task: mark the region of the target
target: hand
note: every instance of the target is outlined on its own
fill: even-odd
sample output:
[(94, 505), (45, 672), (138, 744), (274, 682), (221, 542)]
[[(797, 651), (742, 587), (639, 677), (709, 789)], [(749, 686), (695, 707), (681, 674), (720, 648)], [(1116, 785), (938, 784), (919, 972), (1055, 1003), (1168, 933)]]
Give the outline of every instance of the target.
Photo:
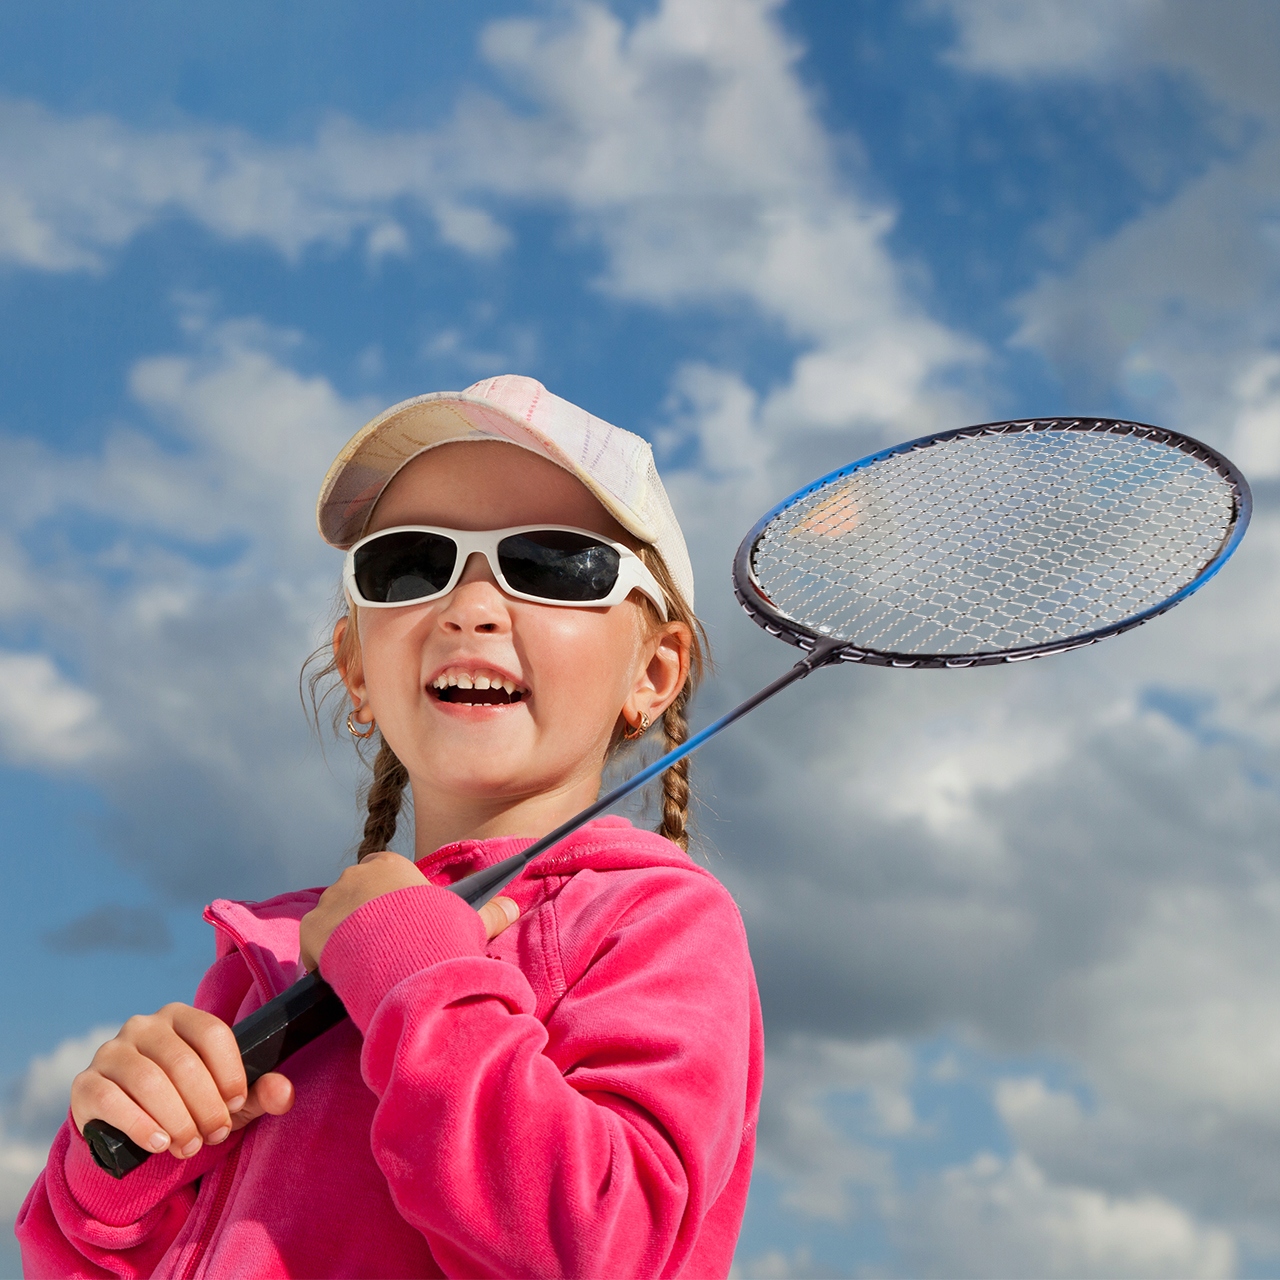
[[(430, 883), (412, 861), (396, 853), (385, 851), (367, 855), (355, 866), (347, 868), (335, 882), (324, 891), (315, 908), (303, 917), (300, 930), (301, 960), (307, 971), (317, 970), (321, 953), (333, 931), (359, 907), (376, 898), (399, 889)], [(519, 909), (511, 899), (497, 896), (478, 910), (489, 938), (496, 937), (518, 918)]]
[(72, 1116), (78, 1130), (95, 1117), (117, 1127), (148, 1152), (168, 1151), (181, 1160), (195, 1155), (204, 1143), (217, 1144), (264, 1113), (283, 1114), (294, 1105), (293, 1084), (279, 1073), (266, 1073), (249, 1090), (236, 1041), (230, 1027), (214, 1015), (176, 1002), (151, 1015), (130, 1017), (115, 1037), (99, 1047), (90, 1066), (74, 1078), (71, 1097)]

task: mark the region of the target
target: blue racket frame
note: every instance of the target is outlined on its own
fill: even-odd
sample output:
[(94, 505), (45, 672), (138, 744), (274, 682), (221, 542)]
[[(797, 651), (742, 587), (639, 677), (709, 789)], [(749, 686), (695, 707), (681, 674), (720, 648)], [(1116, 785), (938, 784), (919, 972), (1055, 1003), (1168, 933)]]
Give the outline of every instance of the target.
[[(1229, 459), (1205, 443), (1171, 430), (1137, 422), (1105, 418), (1063, 418), (1059, 417), (1000, 421), (934, 433), (878, 451), (825, 475), (787, 497), (762, 517), (742, 541), (734, 558), (733, 575), (735, 597), (751, 619), (768, 633), (811, 653), (818, 644), (825, 650), (824, 664), (842, 662), (910, 669), (929, 668), (954, 669), (1019, 662), (1078, 649), (1132, 629), (1173, 608), (1208, 582), (1231, 556), (1245, 534), (1252, 512), (1252, 495), (1245, 477)], [(1074, 431), (1140, 437), (1171, 446), (1208, 464), (1231, 485), (1234, 507), (1230, 528), (1217, 552), (1192, 582), (1164, 600), (1108, 626), (1057, 641), (998, 652), (960, 655), (908, 655), (843, 643), (832, 649), (832, 638), (805, 626), (776, 607), (763, 591), (755, 577), (752, 560), (757, 546), (771, 522), (795, 503), (827, 485), (894, 456), (919, 451), (949, 440), (1048, 431)]]

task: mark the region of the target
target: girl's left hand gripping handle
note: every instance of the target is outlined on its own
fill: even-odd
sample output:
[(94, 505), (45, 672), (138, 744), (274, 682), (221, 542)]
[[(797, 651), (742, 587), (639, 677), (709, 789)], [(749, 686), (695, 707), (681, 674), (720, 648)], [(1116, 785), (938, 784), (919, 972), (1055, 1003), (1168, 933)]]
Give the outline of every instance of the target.
[[(233, 1029), (242, 1057), (248, 1087), (300, 1048), (345, 1018), (346, 1012), (336, 993), (317, 973), (312, 973), (235, 1025)], [(145, 1161), (152, 1154), (135, 1143), (116, 1127), (99, 1120), (90, 1120), (84, 1127), (83, 1134), (98, 1165), (115, 1178), (122, 1178)]]

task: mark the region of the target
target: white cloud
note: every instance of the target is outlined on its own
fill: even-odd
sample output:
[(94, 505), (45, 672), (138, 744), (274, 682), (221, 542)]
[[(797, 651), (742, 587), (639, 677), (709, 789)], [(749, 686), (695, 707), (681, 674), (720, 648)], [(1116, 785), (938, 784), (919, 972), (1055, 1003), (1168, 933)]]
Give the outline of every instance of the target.
[(1182, 1209), (1157, 1195), (1112, 1197), (1086, 1187), (1053, 1184), (1029, 1158), (1018, 1154), (1007, 1161), (985, 1152), (968, 1164), (946, 1170), (923, 1191), (897, 1238), (911, 1274), (926, 1276), (1179, 1277), (1224, 1277), (1234, 1274), (1237, 1253), (1230, 1237), (1220, 1230), (1202, 1227)]
[(1280, 476), (1280, 353), (1267, 353), (1256, 357), (1238, 377), (1233, 389), (1239, 407), (1230, 438), (1230, 455), (1246, 473), (1256, 479), (1274, 479)]
[(35, 1142), (13, 1137), (0, 1130), (0, 1229), (9, 1234), (24, 1199), (45, 1163), (49, 1146), (48, 1142)]
[[(862, 1139), (908, 1135), (918, 1124), (907, 1089), (914, 1070), (911, 1055), (900, 1043), (884, 1042), (855, 1045), (799, 1035), (771, 1048), (759, 1133), (758, 1164), (784, 1181), (783, 1202), (806, 1218), (837, 1223), (845, 1222), (868, 1193), (885, 1193), (895, 1185), (892, 1162), (886, 1151)], [(833, 1097), (856, 1101), (859, 1116), (859, 1135), (851, 1135), (831, 1120), (830, 1109)]]
[[(823, 672), (700, 756), (701, 789), (726, 820), (713, 834), (732, 854), (716, 865), (744, 904), (775, 1037), (761, 1153), (803, 1218), (838, 1224), (872, 1201), (919, 1241), (922, 1272), (1222, 1274), (1234, 1265), (1231, 1239), (1273, 1210), (1245, 1194), (1275, 1143), (1269, 1076), (1275, 1045), (1247, 1041), (1250, 1021), (1272, 1016), (1265, 943), (1280, 882), (1274, 847), (1280, 691), (1271, 656), (1280, 640), (1280, 524), (1260, 515), (1239, 559), (1206, 593), (1154, 627), (1100, 649), (1005, 673)], [(983, 369), (981, 346), (931, 319), (913, 298), (884, 242), (893, 213), (842, 179), (770, 5), (751, 0), (666, 3), (629, 26), (594, 4), (488, 28), (484, 51), (532, 104), (523, 114), (476, 95), (437, 131), (385, 136), (334, 121), (309, 145), (276, 149), (225, 129), (151, 134), (14, 106), (9, 134), (33, 139), (29, 152), (0, 154), (0, 254), (44, 270), (101, 269), (113, 249), (162, 216), (187, 216), (226, 238), (260, 237), (295, 259), (308, 245), (359, 243), (371, 258), (403, 252), (414, 227), (401, 205), (431, 212), (444, 239), (472, 253), (501, 251), (504, 213), (532, 203), (555, 210), (605, 250), (599, 286), (626, 301), (712, 317), (743, 307), (799, 350), (775, 386), (752, 385), (737, 370), (692, 362), (673, 372), (662, 446), (695, 464), (670, 480), (695, 556), (723, 673), (699, 713), (751, 691), (794, 656), (744, 623), (724, 583), (731, 549), (757, 515), (796, 485), (876, 445), (983, 416), (982, 401), (956, 381)], [(311, 527), (311, 503), (325, 464), (368, 409), (294, 369), (288, 337), (249, 322), (211, 325), (192, 313), (189, 348), (135, 365), (136, 422), (111, 432), (100, 454), (59, 457), (27, 440), (4, 440), (5, 608), (68, 637), (66, 661), (124, 745), (91, 766), (118, 810), (134, 815), (119, 844), (159, 882), (185, 894), (262, 891), (327, 876), (351, 827), (351, 805), (306, 756), (293, 683), (337, 574)], [(1162, 374), (1175, 419), (1271, 462), (1274, 275), (1264, 214), (1273, 193), (1274, 152), (1265, 140), (1024, 298), (1023, 340), (1075, 367)], [(908, 1044), (949, 1024), (1000, 1050), (1033, 1048), (1070, 1058), (1101, 1095), (1096, 1113), (1044, 1087), (1004, 1085), (996, 1100), (1024, 1154), (957, 1167), (918, 1200), (903, 1199), (883, 1143), (913, 1131)], [(1064, 7), (980, 17), (973, 6), (964, 60), (1010, 74), (1093, 65), (1125, 32), (1089, 30)], [(20, 538), (35, 522), (79, 509), (101, 515), (118, 532), (96, 561), (60, 564), (56, 590), (32, 593)], [(1205, 700), (1204, 724), (1183, 723), (1143, 701), (1152, 686)], [(860, 1140), (832, 1121), (830, 1097), (854, 1099), (867, 1127)], [(488, 358), (459, 329), (434, 336), (437, 351)], [(128, 569), (126, 586), (104, 590), (98, 568)], [(1244, 1167), (1238, 1123), (1262, 1133)], [(149, 426), (158, 417), (184, 448), (163, 448)], [(804, 1261), (781, 1255), (758, 1264), (780, 1274)]]
[(0, 739), (6, 758), (15, 764), (57, 766), (79, 764), (110, 748), (112, 739), (102, 719), (99, 699), (65, 679), (45, 653), (0, 653)]
[(435, 142), (430, 134), (378, 135), (337, 117), (321, 128), (312, 144), (271, 146), (233, 128), (202, 126), (145, 133), (104, 116), (62, 117), (32, 102), (0, 102), (0, 261), (45, 271), (103, 270), (112, 251), (167, 217), (184, 217), (226, 240), (261, 240), (294, 261), (312, 246), (346, 246), (360, 232), (372, 257), (405, 252), (408, 235), (391, 213), (400, 201), (435, 220), (441, 240), (466, 252), (486, 257), (502, 250), (508, 238), (487, 213), (458, 198), (438, 170)]
[(905, 292), (884, 241), (893, 212), (860, 197), (839, 174), (830, 145), (794, 72), (798, 53), (772, 18), (778, 0), (682, 0), (662, 5), (630, 27), (598, 4), (577, 4), (556, 19), (490, 23), (483, 36), (484, 56), (537, 103), (538, 111), (518, 114), (482, 94), (464, 97), (451, 120), (432, 132), (381, 134), (335, 117), (307, 144), (271, 147), (239, 131), (209, 126), (144, 134), (105, 117), (60, 118), (32, 103), (0, 104), (0, 259), (45, 270), (104, 269), (111, 251), (166, 216), (186, 217), (227, 240), (262, 239), (293, 260), (313, 245), (347, 245), (359, 231), (371, 260), (409, 250), (409, 231), (393, 211), (402, 203), (432, 216), (443, 241), (474, 255), (498, 254), (511, 240), (485, 205), (539, 203), (563, 209), (607, 249), (602, 286), (623, 298), (666, 307), (744, 301), (811, 347), (765, 416), (842, 427), (854, 422), (924, 421), (960, 407), (954, 397), (930, 393), (940, 374), (980, 362), (982, 348), (930, 320)]
[(87, 1067), (99, 1046), (116, 1035), (118, 1027), (114, 1025), (94, 1026), (81, 1036), (65, 1039), (47, 1054), (34, 1056), (29, 1063), (7, 1112), (9, 1123), (20, 1130), (51, 1134), (65, 1118), (69, 1103), (72, 1081), (76, 1075)]
[(981, 347), (931, 320), (910, 297), (883, 242), (893, 223), (892, 210), (862, 198), (838, 172), (830, 144), (794, 71), (798, 52), (772, 20), (775, 0), (687, 0), (663, 5), (630, 27), (598, 5), (578, 5), (572, 22), (509, 21), (491, 24), (483, 39), (486, 55), (535, 99), (542, 111), (519, 118), (488, 103), (461, 114), (454, 127), (468, 152), (487, 156), (488, 166), (462, 183), (484, 183), (493, 194), (561, 202), (608, 251), (602, 286), (621, 297), (665, 307), (744, 301), (806, 346), (790, 378), (759, 410), (774, 440), (802, 425), (844, 429), (856, 424), (926, 423), (961, 406), (936, 386), (945, 375), (981, 362)]
[[(290, 339), (254, 323), (235, 322), (193, 330), (191, 351), (138, 361), (129, 380), (144, 424), (161, 420), (181, 447), (162, 447), (152, 433), (126, 424), (111, 430), (97, 452), (66, 456), (19, 437), (2, 438), (6, 523), (22, 618), (42, 629), (81, 675), (81, 689), (68, 685), (47, 653), (0, 655), (0, 734), (8, 752), (31, 763), (77, 764), (112, 801), (121, 855), (181, 897), (254, 890), (329, 878), (342, 857), (355, 818), (353, 769), (344, 752), (332, 764), (351, 785), (345, 804), (313, 755), (296, 693), (300, 661), (320, 639), (337, 583), (339, 559), (314, 532), (314, 499), (327, 464), (373, 406), (344, 401), (324, 379), (301, 375), (280, 361)], [(91, 512), (109, 532), (96, 550), (48, 545), (38, 575), (20, 548), (32, 526)]]
[(116, 1034), (116, 1026), (97, 1026), (81, 1036), (66, 1039), (47, 1054), (33, 1056), (7, 1103), (0, 1108), (0, 1225), (9, 1230), (23, 1199), (45, 1162), (52, 1137), (66, 1116), (73, 1077), (88, 1066), (98, 1046)]
[(788, 1280), (794, 1276), (798, 1280), (818, 1280), (823, 1277), (834, 1277), (844, 1274), (814, 1261), (811, 1250), (807, 1247), (802, 1246), (789, 1255), (775, 1249), (749, 1259), (736, 1258), (729, 1274), (730, 1280)]
[[(1144, 968), (1153, 986), (1109, 981), (1117, 957), (1141, 952), (1165, 894), (1219, 898), (1231, 920), (1242, 898), (1280, 883), (1268, 841), (1277, 815), (1273, 793), (1249, 780), (1249, 768), (1268, 768), (1280, 735), (1257, 711), (1278, 701), (1271, 654), (1280, 638), (1280, 611), (1264, 604), (1280, 571), (1275, 531), (1260, 517), (1240, 562), (1179, 614), (1107, 648), (1014, 670), (931, 675), (844, 671), (818, 675), (700, 757), (701, 786), (716, 811), (733, 819), (712, 834), (734, 853), (716, 868), (731, 881), (749, 921), (773, 1031), (894, 1044), (957, 1022), (993, 1045), (1041, 1046), (1077, 1062), (1137, 1133), (1166, 1132), (1213, 1104), (1208, 1094), (1161, 1089), (1157, 1064), (1112, 1055), (1106, 1032), (1131, 1019), (1156, 1055), (1169, 1043), (1178, 1005), (1177, 969)], [(670, 484), (693, 549), (724, 673), (702, 714), (749, 693), (790, 656), (744, 625), (722, 582), (733, 546), (757, 515), (791, 488), (874, 445), (982, 414), (952, 380), (982, 361), (977, 347), (917, 311), (883, 242), (891, 215), (838, 180), (783, 38), (768, 39), (768, 6), (735, 7), (735, 22), (715, 29), (716, 4), (667, 5), (630, 27), (590, 6), (569, 22), (498, 24), (485, 47), (542, 109), (517, 121), (493, 107), (468, 119), (529, 165), (503, 167), (511, 196), (557, 198), (608, 251), (601, 285), (621, 296), (673, 308), (743, 298), (801, 346), (789, 375), (772, 388), (751, 387), (737, 372), (693, 363), (676, 372), (662, 447), (698, 462)], [(1053, 1180), (1016, 1161), (991, 1183), (1013, 1198), (1007, 1231), (1023, 1267), (1099, 1274), (1122, 1263), (1148, 1275), (1229, 1269), (1231, 1238), (1263, 1215), (1231, 1210), (1233, 1136), (1209, 1143), (1199, 1129), (1165, 1149), (1164, 1169), (1137, 1138), (1105, 1175)], [(1242, 208), (1238, 173), (1221, 168), (1200, 181), (1222, 183), (1207, 203), (1225, 230), (1212, 237), (1189, 223), (1176, 245), (1118, 242), (1093, 266), (1054, 332), (1079, 361), (1161, 315), (1184, 316), (1197, 288), (1216, 289), (1220, 313), (1266, 296), (1249, 230), (1262, 202)], [(882, 1149), (841, 1137), (823, 1108), (846, 1068), (819, 1052), (805, 1084), (778, 1085), (761, 1148), (798, 1213), (837, 1222), (893, 1181)], [(1099, 72), (1156, 13), (1135, 7), (1124, 17), (1057, 7), (1002, 15), (1004, 68)], [(1231, 740), (1195, 732), (1146, 707), (1144, 688), (1205, 695)], [(1198, 1007), (1210, 1026), (1228, 1011), (1252, 957), (1232, 950), (1205, 976)], [(1190, 324), (1169, 370), (1185, 415), (1201, 329)], [(1184, 1083), (1216, 1068), (1208, 1032), (1169, 1063)], [(1268, 404), (1268, 388), (1243, 381), (1244, 411)], [(1028, 299), (1023, 341), (1043, 344), (1035, 304)], [(1167, 306), (1171, 262), (1190, 271)], [(1032, 1238), (1053, 1244), (1051, 1262), (1035, 1267)], [(1147, 1112), (1131, 1109), (1145, 1087), (1163, 1100)], [(1140, 263), (1152, 287), (1128, 291)], [(1019, 1213), (1031, 1223), (1022, 1246), (1015, 1239)], [(1092, 294), (1111, 300), (1101, 325)], [(789, 1059), (774, 1043), (770, 1068)]]
[[(470, 96), (436, 133), (378, 135), (334, 120), (307, 146), (273, 150), (236, 131), (206, 129), (143, 136), (105, 119), (60, 120), (34, 107), (11, 107), (9, 135), (23, 140), (5, 180), (26, 192), (49, 226), (50, 266), (101, 265), (103, 252), (170, 210), (230, 237), (261, 236), (290, 256), (319, 241), (339, 243), (363, 226), (388, 253), (401, 245), (385, 228), (389, 201), (428, 199), (449, 235), (477, 250), (499, 246), (471, 200), (552, 203), (607, 248), (603, 286), (632, 300), (665, 306), (746, 301), (806, 346), (791, 380), (762, 398), (731, 371), (692, 368), (676, 377), (676, 394), (691, 399), (684, 438), (722, 420), (722, 453), (739, 471), (731, 493), (711, 474), (700, 510), (719, 527), (702, 546), (718, 554), (723, 537), (810, 465), (793, 444), (797, 427), (850, 440), (813, 446), (828, 453), (919, 428), (958, 409), (946, 376), (978, 358), (978, 348), (930, 320), (905, 292), (884, 242), (892, 215), (860, 198), (838, 175), (826, 137), (794, 72), (795, 53), (772, 18), (774, 3), (704, 0), (664, 5), (629, 28), (598, 5), (579, 5), (550, 21), (492, 23), (484, 52), (538, 106), (518, 116), (492, 99)], [(10, 536), (53, 513), (84, 508), (117, 524), (120, 541), (101, 558), (128, 569), (133, 584), (113, 601), (94, 575), (67, 564), (64, 597), (36, 609), (46, 618), (93, 617), (94, 653), (73, 655), (112, 723), (130, 721), (130, 745), (108, 780), (122, 800), (152, 752), (217, 777), (221, 794), (262, 794), (255, 847), (297, 848), (298, 838), (268, 816), (267, 794), (304, 796), (310, 789), (246, 767), (288, 740), (244, 733), (244, 725), (290, 699), (291, 668), (332, 585), (312, 529), (311, 504), (322, 469), (368, 408), (344, 403), (326, 381), (290, 370), (288, 338), (246, 321), (210, 326), (194, 300), (187, 320), (194, 351), (138, 361), (129, 378), (135, 400), (188, 446), (183, 452), (161, 448), (143, 427), (113, 430), (99, 457), (55, 458), (29, 442), (10, 441)], [(175, 547), (176, 541), (225, 548), (223, 566), (212, 570)], [(466, 356), (467, 339), (453, 330), (433, 342)], [(192, 637), (218, 658), (191, 665)], [(252, 616), (253, 662), (237, 640)], [(700, 439), (713, 472), (720, 464), (708, 434)]]

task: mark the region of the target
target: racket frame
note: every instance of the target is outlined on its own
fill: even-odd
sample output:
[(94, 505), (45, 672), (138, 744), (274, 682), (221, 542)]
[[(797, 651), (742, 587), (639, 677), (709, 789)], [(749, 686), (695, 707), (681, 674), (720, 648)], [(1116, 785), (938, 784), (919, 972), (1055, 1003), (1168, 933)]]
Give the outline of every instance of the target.
[(905, 654), (843, 642), (829, 661), (914, 669), (954, 669), (1021, 662), (1051, 654), (1083, 648), (1132, 629), (1169, 610), (1207, 583), (1230, 557), (1245, 534), (1252, 512), (1252, 494), (1240, 469), (1217, 450), (1189, 436), (1148, 424), (1112, 418), (1059, 417), (998, 421), (934, 433), (882, 449), (835, 470), (796, 491), (765, 514), (747, 534), (735, 554), (733, 569), (734, 595), (748, 616), (765, 631), (808, 652), (835, 639), (794, 619), (774, 605), (756, 579), (752, 562), (756, 547), (769, 525), (790, 507), (822, 487), (895, 456), (916, 452), (950, 440), (1051, 431), (1072, 431), (1138, 437), (1171, 446), (1206, 463), (1230, 484), (1234, 502), (1229, 531), (1212, 557), (1192, 582), (1153, 606), (1104, 627), (1043, 644), (972, 654)]

